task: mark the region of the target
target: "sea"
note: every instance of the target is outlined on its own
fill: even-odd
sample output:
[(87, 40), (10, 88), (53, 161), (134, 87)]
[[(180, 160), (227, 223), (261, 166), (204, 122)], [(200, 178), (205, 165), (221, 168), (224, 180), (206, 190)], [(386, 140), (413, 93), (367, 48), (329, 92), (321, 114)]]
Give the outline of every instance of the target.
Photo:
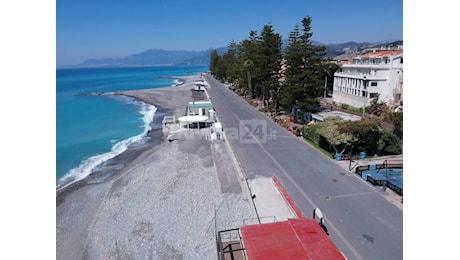
[(174, 76), (192, 76), (208, 70), (208, 66), (155, 66), (157, 67), (77, 68), (56, 69), (56, 188), (59, 189), (88, 176), (97, 166), (122, 153), (130, 146), (142, 141), (146, 134), (150, 130), (157, 111), (157, 107), (120, 95), (111, 95), (117, 91), (171, 87), (182, 83)]

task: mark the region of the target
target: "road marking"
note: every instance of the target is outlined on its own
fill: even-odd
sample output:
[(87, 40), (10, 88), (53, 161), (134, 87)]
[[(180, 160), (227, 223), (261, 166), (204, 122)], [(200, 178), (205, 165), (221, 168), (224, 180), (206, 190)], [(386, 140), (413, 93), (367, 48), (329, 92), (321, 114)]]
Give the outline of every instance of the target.
[[(261, 148), (269, 158), (273, 161), (289, 180), (297, 189), (307, 201), (311, 204), (313, 208), (318, 208), (315, 203), (311, 200), (297, 184), (289, 175), (286, 171), (277, 161), (272, 155), (268, 153), (268, 152), (251, 132), (249, 132), (249, 133), (255, 141)], [(364, 259), (357, 251), (345, 238), (337, 229), (332, 223), (331, 221), (327, 221), (329, 227), (330, 225), (334, 231), (340, 238), (348, 247), (353, 254), (358, 258), (356, 259), (360, 259), (364, 260)], [(233, 115), (239, 123), (244, 125), (242, 121), (233, 113), (232, 112)]]
[(354, 193), (350, 194), (346, 194), (334, 196), (331, 196), (331, 198), (341, 198), (348, 197), (359, 196), (373, 194), (378, 193), (375, 191), (370, 191), (370, 192)]

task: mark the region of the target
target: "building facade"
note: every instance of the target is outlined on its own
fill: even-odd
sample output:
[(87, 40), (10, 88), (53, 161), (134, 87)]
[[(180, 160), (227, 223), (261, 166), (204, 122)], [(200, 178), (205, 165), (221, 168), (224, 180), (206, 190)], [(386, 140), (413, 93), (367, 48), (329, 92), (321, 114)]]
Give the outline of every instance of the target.
[(394, 111), (402, 111), (403, 99), (403, 49), (395, 50), (375, 50), (355, 57), (349, 62), (341, 66), (341, 71), (334, 74), (333, 94), (332, 99), (337, 104), (347, 104), (353, 107), (360, 108), (370, 105), (371, 100), (377, 96), (379, 96), (378, 102), (384, 102)]

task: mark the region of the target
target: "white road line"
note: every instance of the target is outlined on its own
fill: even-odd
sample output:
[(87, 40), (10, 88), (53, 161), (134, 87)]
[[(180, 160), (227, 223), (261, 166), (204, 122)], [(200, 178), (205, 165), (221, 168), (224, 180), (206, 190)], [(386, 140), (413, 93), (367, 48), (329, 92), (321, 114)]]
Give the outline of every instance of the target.
[[(297, 184), (289, 175), (286, 171), (277, 161), (273, 156), (271, 156), (254, 135), (250, 132), (249, 133), (265, 153), (279, 168), (284, 174), (298, 190), (303, 196), (312, 206), (313, 208), (317, 208), (316, 204), (309, 198)], [(333, 230), (348, 247), (352, 252), (355, 256), (356, 258), (364, 260), (364, 259), (357, 251), (345, 238), (329, 220), (328, 222), (328, 226), (332, 227)], [(240, 119), (233, 113), (233, 115), (239, 122), (239, 123), (244, 125)]]

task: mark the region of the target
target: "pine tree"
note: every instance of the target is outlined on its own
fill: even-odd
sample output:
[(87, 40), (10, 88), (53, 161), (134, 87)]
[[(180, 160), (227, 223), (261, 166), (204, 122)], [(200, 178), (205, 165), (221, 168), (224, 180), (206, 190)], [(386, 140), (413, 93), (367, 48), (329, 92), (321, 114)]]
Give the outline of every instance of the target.
[(324, 92), (323, 81), (323, 68), (321, 63), (325, 54), (325, 46), (316, 46), (311, 43), (311, 38), (313, 34), (310, 32), (311, 28), (311, 18), (308, 16), (302, 20), (303, 34), (300, 34), (299, 26), (295, 25), (294, 29), (289, 35), (289, 45), (286, 49), (285, 61), (287, 66), (285, 72), (285, 84), (282, 91), (283, 99), (284, 104), (288, 107), (294, 107), (301, 109), (306, 110), (313, 106), (318, 106), (319, 100)]
[(218, 65), (219, 63), (219, 59), (220, 59), (218, 54), (216, 50), (213, 50), (210, 55), (210, 62), (209, 69), (212, 75), (216, 76), (217, 72)]
[(226, 71), (226, 76), (225, 80), (233, 83), (238, 77), (239, 66), (237, 58), (237, 50), (238, 44), (234, 41), (233, 41), (229, 44), (228, 48), (229, 47), (228, 51), (223, 55), (222, 60), (225, 65)]
[(260, 82), (261, 86), (261, 99), (264, 101), (269, 98), (271, 92), (276, 90), (279, 86), (279, 82), (281, 67), (282, 58), (281, 47), (281, 36), (273, 31), (273, 25), (265, 25), (261, 33), (260, 51), (261, 55), (257, 58), (261, 59), (256, 64), (260, 64), (261, 80)]
[(210, 60), (210, 68), (211, 74), (213, 74), (216, 78), (220, 80), (224, 80), (226, 77), (226, 70), (225, 65), (226, 65), (223, 61), (222, 57), (219, 56), (216, 50), (213, 50), (210, 55), (211, 55)]
[(247, 84), (248, 93), (250, 98), (254, 97), (255, 90), (254, 86), (258, 84), (260, 77), (258, 62), (259, 50), (260, 39), (258, 35), (257, 36), (257, 31), (251, 30), (249, 34), (249, 39), (243, 40), (239, 46), (238, 53), (239, 53), (240, 63), (246, 74), (246, 77), (243, 76), (241, 80), (242, 82), (246, 82)]

